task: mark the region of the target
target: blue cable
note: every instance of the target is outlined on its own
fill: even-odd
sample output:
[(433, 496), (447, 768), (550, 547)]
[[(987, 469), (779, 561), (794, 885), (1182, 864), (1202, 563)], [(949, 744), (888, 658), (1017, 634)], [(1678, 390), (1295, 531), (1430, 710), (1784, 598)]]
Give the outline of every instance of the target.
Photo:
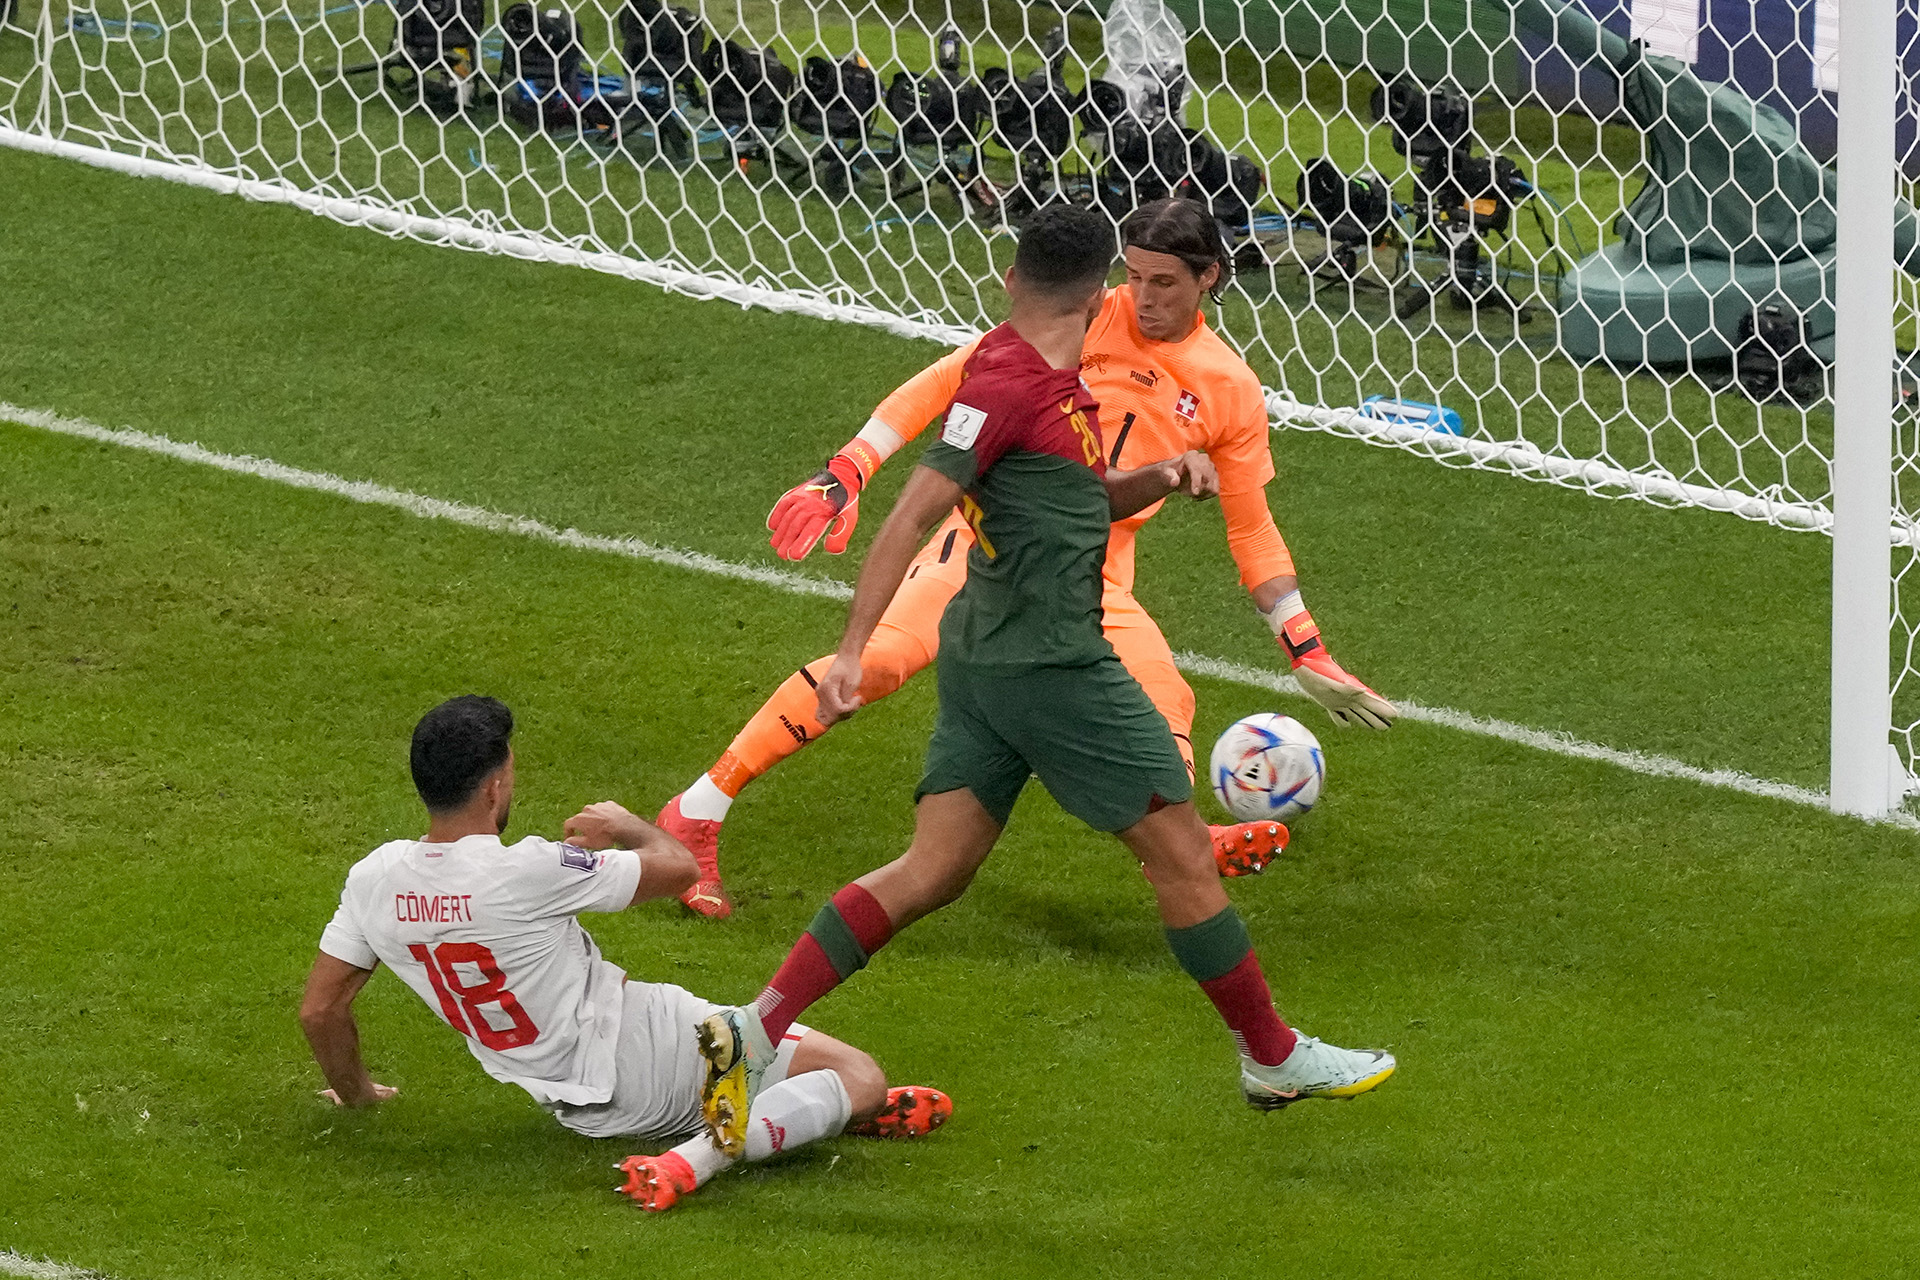
[[(103, 18), (91, 10), (76, 10), (69, 15), (68, 27), (74, 34), (106, 38), (111, 34), (124, 32), (148, 41), (162, 38), (165, 29), (152, 22)], [(224, 20), (211, 29), (216, 32), (236, 27), (280, 21), (299, 27), (315, 25), (332, 16), (387, 2), (387, 0), (350, 0), (350, 2), (328, 8), (321, 15), (311, 18), (295, 18), (290, 14), (276, 13), (258, 17), (248, 16)]]
[(163, 34), (162, 28), (150, 22), (106, 19), (89, 10), (75, 10), (69, 15), (68, 29), (75, 34), (106, 38), (109, 33), (138, 33), (141, 40), (158, 40)]
[(1583, 243), (1578, 234), (1577, 229), (1567, 216), (1566, 210), (1546, 190), (1530, 183), (1522, 183), (1529, 193), (1540, 196), (1555, 210), (1559, 222), (1573, 239), (1577, 255), (1584, 258), (1586, 254)]

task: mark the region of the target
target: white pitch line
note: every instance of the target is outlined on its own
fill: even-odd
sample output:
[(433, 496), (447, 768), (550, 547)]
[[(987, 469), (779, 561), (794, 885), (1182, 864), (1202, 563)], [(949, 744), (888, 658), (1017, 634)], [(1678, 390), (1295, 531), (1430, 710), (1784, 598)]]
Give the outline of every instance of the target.
[(575, 549), (599, 551), (757, 583), (793, 593), (842, 600), (851, 599), (852, 589), (842, 582), (776, 569), (736, 564), (700, 552), (660, 546), (635, 538), (608, 538), (463, 503), (427, 497), (368, 482), (347, 480), (327, 473), (309, 471), (250, 456), (226, 454), (131, 429), (109, 429), (82, 419), (63, 418), (48, 411), (25, 409), (0, 400), (0, 419), (38, 429), (159, 454), (227, 471), (255, 476), (298, 488), (321, 491), (358, 502), (393, 507), (420, 518), (444, 520), (492, 531), (542, 540)]
[(40, 1261), (20, 1254), (10, 1249), (0, 1250), (0, 1275), (21, 1277), (25, 1280), (109, 1280), (102, 1273), (51, 1261)]
[[(705, 553), (656, 545), (637, 538), (613, 538), (556, 528), (539, 520), (288, 466), (268, 459), (226, 454), (131, 429), (116, 429), (0, 401), (0, 421), (143, 451), (398, 510), (423, 519), (442, 520), (582, 550), (597, 551), (760, 584), (793, 594), (843, 601), (851, 598), (852, 587), (838, 580), (725, 561)], [(1706, 770), (1670, 757), (1610, 747), (1571, 736), (1442, 707), (1429, 707), (1404, 699), (1394, 700), (1404, 718), (1507, 741), (1560, 756), (1610, 764), (1642, 775), (1680, 780), (1826, 810), (1829, 798), (1821, 792), (1728, 769)], [(1184, 651), (1175, 656), (1179, 668), (1189, 673), (1305, 698), (1293, 677)], [(1920, 831), (1920, 818), (1897, 810), (1872, 822)]]
[[(1606, 763), (1653, 777), (1672, 778), (1823, 809), (1828, 806), (1827, 794), (1792, 784), (1759, 778), (1733, 769), (1705, 770), (1670, 757), (1610, 747), (1582, 740), (1562, 732), (1548, 731), (1445, 707), (1431, 707), (1403, 698), (1393, 699), (1402, 719), (1432, 724), (1502, 740), (1563, 756)], [(1177, 666), (1189, 673), (1306, 697), (1293, 677), (1189, 652), (1175, 654)], [(1891, 825), (1920, 830), (1920, 818), (1897, 812), (1882, 820)]]

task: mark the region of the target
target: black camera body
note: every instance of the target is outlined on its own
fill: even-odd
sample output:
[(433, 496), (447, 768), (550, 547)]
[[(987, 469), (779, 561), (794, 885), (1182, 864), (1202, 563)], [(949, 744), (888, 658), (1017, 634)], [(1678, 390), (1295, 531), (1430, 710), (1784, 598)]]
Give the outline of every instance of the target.
[(1505, 156), (1478, 157), (1473, 154), (1473, 103), (1465, 94), (1446, 86), (1428, 88), (1410, 77), (1401, 76), (1376, 87), (1368, 102), (1375, 121), (1387, 124), (1395, 150), (1408, 158), (1415, 168), (1415, 212), (1420, 228), (1448, 258), (1448, 273), (1442, 282), (1428, 284), (1399, 311), (1404, 316), (1446, 292), (1458, 306), (1502, 305), (1524, 321), (1528, 311), (1482, 272), (1488, 253), (1483, 237), (1507, 233), (1517, 203), (1533, 192), (1519, 166)]
[(703, 51), (701, 69), (707, 81), (711, 111), (722, 125), (734, 129), (750, 128), (764, 132), (777, 131), (786, 119), (787, 105), (796, 90), (797, 78), (771, 48), (750, 49), (736, 40), (715, 40)]
[[(539, 10), (525, 0), (521, 0), (500, 14), (503, 37), (501, 76), (504, 86), (500, 99), (507, 114), (526, 127), (556, 130), (579, 128), (586, 124), (576, 94), (584, 55), (573, 14), (557, 5)], [(596, 123), (611, 126), (611, 118)]]
[(833, 140), (865, 142), (870, 123), (878, 108), (880, 96), (877, 76), (866, 60), (855, 53), (837, 62), (817, 55), (808, 57), (803, 65), (800, 87), (789, 103), (791, 121), (800, 131)]
[[(393, 0), (397, 24), (389, 53), (376, 61), (340, 67), (342, 76), (377, 73), (388, 90), (402, 96), (404, 106), (421, 106), (441, 116), (453, 115), (465, 110), (488, 84), (480, 69), (480, 31), (486, 26), (484, 0)], [(398, 71), (400, 79), (387, 74)]]
[(1777, 296), (1765, 299), (1740, 318), (1737, 334), (1735, 373), (1740, 386), (1756, 400), (1765, 401), (1782, 395), (1796, 399), (1808, 399), (1822, 391), (1824, 366), (1807, 341), (1805, 318), (1786, 300)]
[(1473, 109), (1471, 100), (1456, 90), (1445, 87), (1428, 88), (1403, 75), (1375, 87), (1369, 98), (1369, 109), (1376, 122), (1388, 124), (1394, 149), (1418, 165), (1425, 165), (1436, 156), (1469, 148), (1472, 128)]
[(1431, 218), (1468, 227), (1476, 234), (1504, 233), (1510, 225), (1514, 204), (1529, 189), (1520, 167), (1506, 156), (1474, 157), (1464, 148), (1430, 156), (1416, 175), (1416, 183)]
[(1044, 68), (1015, 80), (1005, 68), (993, 67), (982, 73), (982, 84), (990, 107), (994, 140), (1011, 152), (1021, 155), (1035, 150), (1054, 160), (1066, 155), (1072, 144), (1075, 97), (1053, 67)]
[(636, 100), (663, 104), (663, 109), (671, 110), (673, 94), (676, 90), (698, 104), (701, 99), (695, 71), (705, 46), (705, 31), (698, 14), (682, 6), (669, 6), (661, 0), (628, 0), (618, 14), (622, 61), (632, 76)]
[(896, 73), (886, 92), (887, 109), (900, 126), (900, 140), (905, 146), (937, 147), (943, 154), (971, 147), (977, 142), (980, 126), (992, 116), (991, 103), (980, 83), (959, 77), (960, 36), (957, 30), (946, 27), (936, 39), (934, 70), (921, 76), (904, 71)]
[(1356, 273), (1359, 251), (1363, 247), (1382, 244), (1389, 238), (1395, 220), (1390, 185), (1378, 174), (1362, 173), (1349, 176), (1325, 156), (1310, 162), (1296, 181), (1296, 193), (1300, 206), (1318, 223), (1327, 240), (1328, 256), (1347, 276)]
[(1253, 207), (1264, 191), (1266, 178), (1259, 166), (1242, 154), (1229, 152), (1196, 130), (1183, 129), (1188, 151), (1189, 173), (1176, 188), (1177, 194), (1206, 206), (1217, 221), (1230, 228), (1238, 229), (1250, 227)]
[(906, 145), (921, 147), (934, 146), (947, 153), (974, 144), (981, 124), (990, 114), (990, 106), (983, 88), (972, 81), (961, 82), (943, 73), (916, 76), (903, 70), (895, 75), (886, 92), (887, 110), (899, 124), (901, 141)]
[(400, 0), (396, 5), (399, 48), (405, 59), (417, 72), (443, 65), (453, 67), (463, 74), (471, 74), (478, 64), (479, 32), (485, 25), (483, 0)]
[(1106, 153), (1095, 182), (1096, 201), (1117, 219), (1143, 203), (1172, 196), (1190, 199), (1208, 208), (1218, 222), (1235, 230), (1250, 225), (1252, 210), (1265, 188), (1265, 174), (1257, 164), (1240, 153), (1229, 152), (1197, 130), (1186, 128), (1167, 117), (1148, 127), (1124, 108), (1124, 101), (1099, 102), (1092, 86), (1082, 109), (1082, 120), (1090, 109), (1098, 113), (1106, 141)]

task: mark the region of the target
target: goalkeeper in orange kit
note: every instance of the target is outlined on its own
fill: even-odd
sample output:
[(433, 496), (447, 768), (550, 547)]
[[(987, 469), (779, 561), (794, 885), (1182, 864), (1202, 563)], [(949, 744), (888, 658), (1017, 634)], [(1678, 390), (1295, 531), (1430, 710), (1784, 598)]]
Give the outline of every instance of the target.
[[(1300, 596), (1294, 564), (1267, 505), (1265, 486), (1274, 476), (1264, 395), (1256, 374), (1208, 327), (1200, 301), (1223, 286), (1232, 261), (1211, 214), (1193, 202), (1172, 198), (1141, 206), (1120, 224), (1128, 283), (1110, 290), (1085, 342), (1081, 376), (1098, 403), (1111, 466), (1119, 468), (1204, 449), (1218, 471), (1229, 546), (1253, 602), (1286, 652), (1300, 686), (1342, 724), (1388, 728), (1396, 709), (1334, 662)], [(844, 552), (857, 519), (860, 491), (882, 463), (954, 401), (973, 342), (923, 370), (884, 400), (864, 428), (818, 474), (782, 497), (767, 521), (777, 555), (798, 561), (823, 541), (829, 553)], [(768, 699), (713, 766), (662, 810), (657, 824), (695, 853), (703, 874), (681, 899), (699, 914), (723, 918), (732, 910), (717, 868), (718, 833), (729, 807), (746, 784), (827, 731), (816, 717), (816, 684), (833, 660), (829, 655), (803, 667)], [(958, 509), (924, 546), (863, 653), (861, 697), (866, 704), (886, 696), (936, 659), (940, 617), (964, 581), (975, 531)], [(1104, 571), (1104, 635), (1166, 720), (1192, 774), (1194, 699), (1159, 628), (1133, 596), (1135, 533), (1160, 507), (1158, 503), (1112, 525)], [(1216, 860), (1226, 876), (1258, 872), (1287, 842), (1285, 826), (1268, 822), (1212, 828)]]

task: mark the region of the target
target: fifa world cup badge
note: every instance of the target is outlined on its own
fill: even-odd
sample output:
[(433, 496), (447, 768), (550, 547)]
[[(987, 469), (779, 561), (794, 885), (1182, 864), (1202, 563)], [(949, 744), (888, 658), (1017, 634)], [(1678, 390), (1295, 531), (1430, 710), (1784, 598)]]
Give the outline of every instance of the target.
[(941, 440), (952, 447), (964, 450), (973, 447), (987, 419), (987, 414), (982, 410), (956, 402), (951, 407), (945, 419)]

